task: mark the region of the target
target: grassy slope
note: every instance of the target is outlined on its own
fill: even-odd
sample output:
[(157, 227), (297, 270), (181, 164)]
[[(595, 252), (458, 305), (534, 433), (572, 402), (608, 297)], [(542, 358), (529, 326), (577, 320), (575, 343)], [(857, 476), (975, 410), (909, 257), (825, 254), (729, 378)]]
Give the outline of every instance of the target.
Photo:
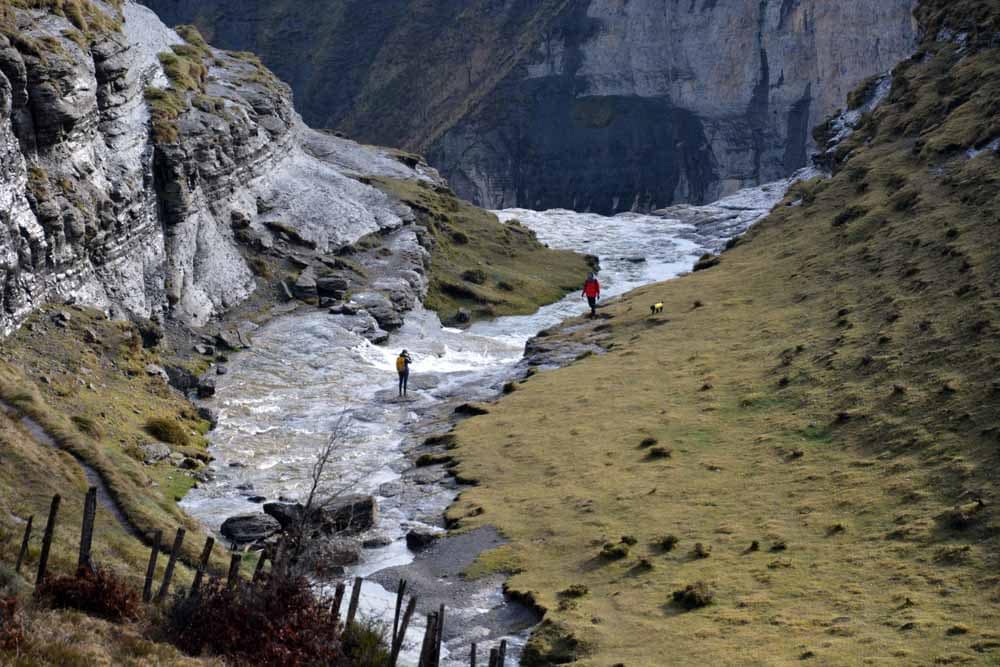
[[(890, 98), (841, 153), (840, 172), (831, 180), (804, 184), (765, 221), (715, 269), (639, 290), (605, 311), (612, 318), (568, 335), (600, 340), (612, 350), (559, 371), (536, 374), (490, 412), (458, 428), (459, 475), (480, 481), (449, 512), (461, 525), (496, 524), (513, 544), (483, 558), (478, 568), (514, 571), (510, 589), (531, 597), (548, 610), (546, 625), (535, 635), (528, 665), (579, 657), (580, 665), (791, 664), (814, 654), (820, 664), (967, 662), (994, 665), (1000, 654), (996, 500), (1000, 403), (1000, 350), (1000, 248), (996, 239), (1000, 162), (992, 151), (967, 161), (963, 150), (999, 135), (1000, 49), (983, 50), (963, 58), (952, 45), (927, 43), (926, 53), (900, 67)], [(980, 2), (924, 2), (919, 16), (925, 26), (973, 29), (973, 48), (998, 25), (995, 4)], [(669, 603), (672, 591), (705, 580), (717, 593), (713, 606), (685, 614)], [(612, 563), (597, 557), (603, 545), (626, 535), (639, 540), (627, 558)], [(639, 443), (650, 436), (672, 451), (672, 458), (651, 461)], [(957, 529), (946, 513), (959, 505), (972, 515), (967, 528)], [(665, 533), (681, 540), (670, 554), (653, 545)], [(558, 594), (577, 582), (590, 590), (575, 600)], [(690, 556), (696, 541), (713, 548), (707, 560)], [(663, 300), (664, 318), (648, 319), (648, 304)], [(639, 557), (650, 558), (652, 570), (639, 567)], [(755, 539), (761, 550), (743, 553)], [(976, 495), (988, 503), (978, 513)]]
[[(414, 181), (375, 179), (373, 184), (409, 205), (417, 212), (420, 222), (427, 227), (433, 244), (429, 291), (425, 305), (447, 321), (453, 318), (459, 308), (467, 308), (474, 319), (516, 314), (530, 314), (542, 305), (556, 301), (582, 284), (591, 266), (587, 257), (572, 252), (550, 250), (538, 241), (533, 232), (518, 224), (501, 224), (494, 215), (457, 198), (449, 191)], [(482, 275), (467, 275), (471, 272), (482, 271)]]
[[(142, 349), (140, 333), (130, 324), (106, 321), (97, 311), (63, 308), (72, 318), (65, 330), (51, 323), (52, 307), (37, 312), (27, 322), (34, 330), (23, 328), (0, 345), (0, 397), (37, 421), (61, 444), (59, 452), (38, 442), (8, 418), (0, 442), (0, 457), (5, 462), (0, 473), (0, 525), (12, 540), (0, 540), (0, 561), (11, 562), (18, 546), (17, 528), (10, 524), (10, 514), (24, 518), (33, 514), (43, 525), (52, 493), (64, 496), (55, 555), (59, 570), (73, 569), (82, 499), (88, 485), (71, 452), (99, 471), (132, 525), (144, 534), (159, 528), (171, 537), (178, 526), (188, 529), (184, 556), (190, 563), (196, 560), (205, 536), (200, 526), (177, 507), (176, 502), (194, 483), (189, 474), (164, 462), (151, 466), (143, 466), (140, 445), (157, 441), (144, 430), (150, 419), (168, 419), (188, 435), (189, 444), (170, 447), (190, 457), (204, 456), (206, 422), (199, 419), (193, 407), (157, 377), (148, 377), (145, 366), (160, 361), (155, 353)], [(114, 566), (132, 578), (141, 578), (148, 548), (119, 525), (105, 510), (98, 508), (99, 531), (94, 544), (98, 562)], [(34, 544), (30, 564), (39, 550)], [(182, 571), (181, 581), (190, 575)]]

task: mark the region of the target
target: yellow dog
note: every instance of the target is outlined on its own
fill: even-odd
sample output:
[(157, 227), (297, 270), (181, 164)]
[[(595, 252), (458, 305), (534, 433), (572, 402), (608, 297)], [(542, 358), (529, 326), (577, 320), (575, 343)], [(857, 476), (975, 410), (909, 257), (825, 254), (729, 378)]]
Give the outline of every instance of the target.
[(651, 306), (651, 316), (662, 313), (665, 305), (661, 302), (655, 304)]

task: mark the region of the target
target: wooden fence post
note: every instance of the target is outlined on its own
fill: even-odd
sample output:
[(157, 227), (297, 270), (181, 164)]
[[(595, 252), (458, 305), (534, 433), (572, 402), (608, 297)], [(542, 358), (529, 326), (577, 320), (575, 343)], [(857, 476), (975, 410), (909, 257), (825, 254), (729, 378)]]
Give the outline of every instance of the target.
[(238, 552), (231, 554), (231, 560), (227, 578), (227, 588), (231, 590), (237, 586), (239, 579), (239, 574), (242, 562), (242, 554)]
[(335, 594), (332, 606), (332, 610), (335, 624), (340, 619), (340, 611), (345, 593), (346, 589), (346, 585), (341, 581), (336, 587)]
[(161, 586), (156, 598), (157, 602), (161, 602), (166, 599), (178, 557), (179, 557), (183, 542), (186, 532), (184, 528), (178, 528)]
[(162, 530), (156, 530), (153, 535), (152, 546), (150, 556), (147, 567), (143, 592), (143, 601), (147, 603), (152, 599), (152, 587), (155, 574), (156, 564), (162, 540)]
[(441, 650), (443, 642), (443, 634), (445, 622), (445, 605), (441, 604), (439, 610), (433, 648), (434, 667), (438, 667), (441, 659)]
[(408, 627), (416, 607), (417, 598), (411, 598), (406, 610), (403, 616), (398, 635), (394, 639), (390, 658), (389, 667), (396, 667), (397, 662)]
[(209, 536), (206, 540), (191, 588), (191, 596), (196, 595), (199, 591), (205, 572), (208, 566), (215, 541), (213, 537)]
[(407, 581), (404, 579), (400, 579), (398, 587), (394, 618), (392, 636), (394, 642), (397, 635), (400, 618), (403, 610), (402, 605), (407, 585)]
[(363, 582), (362, 577), (356, 577), (353, 588), (345, 624), (345, 628), (350, 626), (354, 623), (360, 599), (360, 595)]
[(471, 645), (470, 656), (470, 667), (476, 667), (477, 657), (477, 645), (474, 641)]
[(15, 568), (15, 572), (19, 574), (23, 563), (27, 555), (30, 537), (32, 529), (34, 516), (33, 515), (28, 518)]
[(36, 578), (35, 586), (41, 585), (45, 577), (46, 573), (51, 544), (53, 538), (57, 516), (61, 500), (60, 495), (56, 494), (52, 499), (48, 518), (44, 534)]
[(499, 652), (497, 648), (490, 649), (489, 667), (498, 667)]
[(267, 560), (267, 551), (261, 551), (253, 573), (251, 583), (255, 585), (258, 583), (264, 572), (264, 566)]
[(78, 564), (78, 569), (85, 568), (92, 569), (91, 556), (91, 551), (95, 517), (96, 519), (97, 497), (97, 487), (90, 487), (85, 497), (79, 549)]
[(497, 667), (504, 667), (506, 656), (507, 640), (505, 639), (501, 641), (498, 653), (498, 663)]
[(434, 641), (437, 616), (436, 612), (427, 613), (426, 627), (418, 663), (418, 667), (432, 667), (430, 656), (432, 651), (431, 647)]

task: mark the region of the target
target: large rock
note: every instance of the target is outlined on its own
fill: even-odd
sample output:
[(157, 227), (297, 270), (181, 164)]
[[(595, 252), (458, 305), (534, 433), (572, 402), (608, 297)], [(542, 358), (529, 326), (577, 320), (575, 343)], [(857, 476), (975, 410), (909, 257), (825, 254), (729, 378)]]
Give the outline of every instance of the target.
[(403, 318), (402, 314), (388, 297), (379, 292), (367, 291), (356, 293), (352, 297), (352, 302), (369, 313), (378, 323), (380, 327), (386, 331), (393, 331), (399, 329), (403, 323)]
[[(317, 508), (313, 509), (307, 522), (307, 532), (319, 532), (326, 535), (331, 535), (342, 532), (361, 532), (373, 528), (377, 520), (377, 501), (373, 496), (361, 495), (351, 495), (334, 499)], [(285, 530), (293, 529), (302, 518), (304, 506), (298, 503), (266, 503), (263, 508), (264, 512), (271, 517)]]
[(276, 534), (281, 531), (281, 524), (274, 518), (265, 514), (249, 514), (230, 517), (223, 522), (220, 531), (223, 535), (234, 543), (242, 545), (260, 542)]

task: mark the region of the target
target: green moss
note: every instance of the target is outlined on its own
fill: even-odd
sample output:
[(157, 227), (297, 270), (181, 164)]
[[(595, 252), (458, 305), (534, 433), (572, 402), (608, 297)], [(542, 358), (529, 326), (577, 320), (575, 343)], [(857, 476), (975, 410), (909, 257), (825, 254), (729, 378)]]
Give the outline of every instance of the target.
[(453, 321), (459, 309), (467, 309), (475, 320), (502, 315), (532, 313), (540, 306), (558, 300), (567, 292), (579, 288), (593, 264), (589, 258), (571, 252), (551, 250), (541, 244), (530, 230), (516, 222), (501, 224), (494, 215), (458, 199), (450, 190), (423, 182), (376, 178), (372, 184), (407, 204), (416, 211), (421, 221), (428, 229), (432, 256), (429, 292), (425, 304), (447, 321)]

